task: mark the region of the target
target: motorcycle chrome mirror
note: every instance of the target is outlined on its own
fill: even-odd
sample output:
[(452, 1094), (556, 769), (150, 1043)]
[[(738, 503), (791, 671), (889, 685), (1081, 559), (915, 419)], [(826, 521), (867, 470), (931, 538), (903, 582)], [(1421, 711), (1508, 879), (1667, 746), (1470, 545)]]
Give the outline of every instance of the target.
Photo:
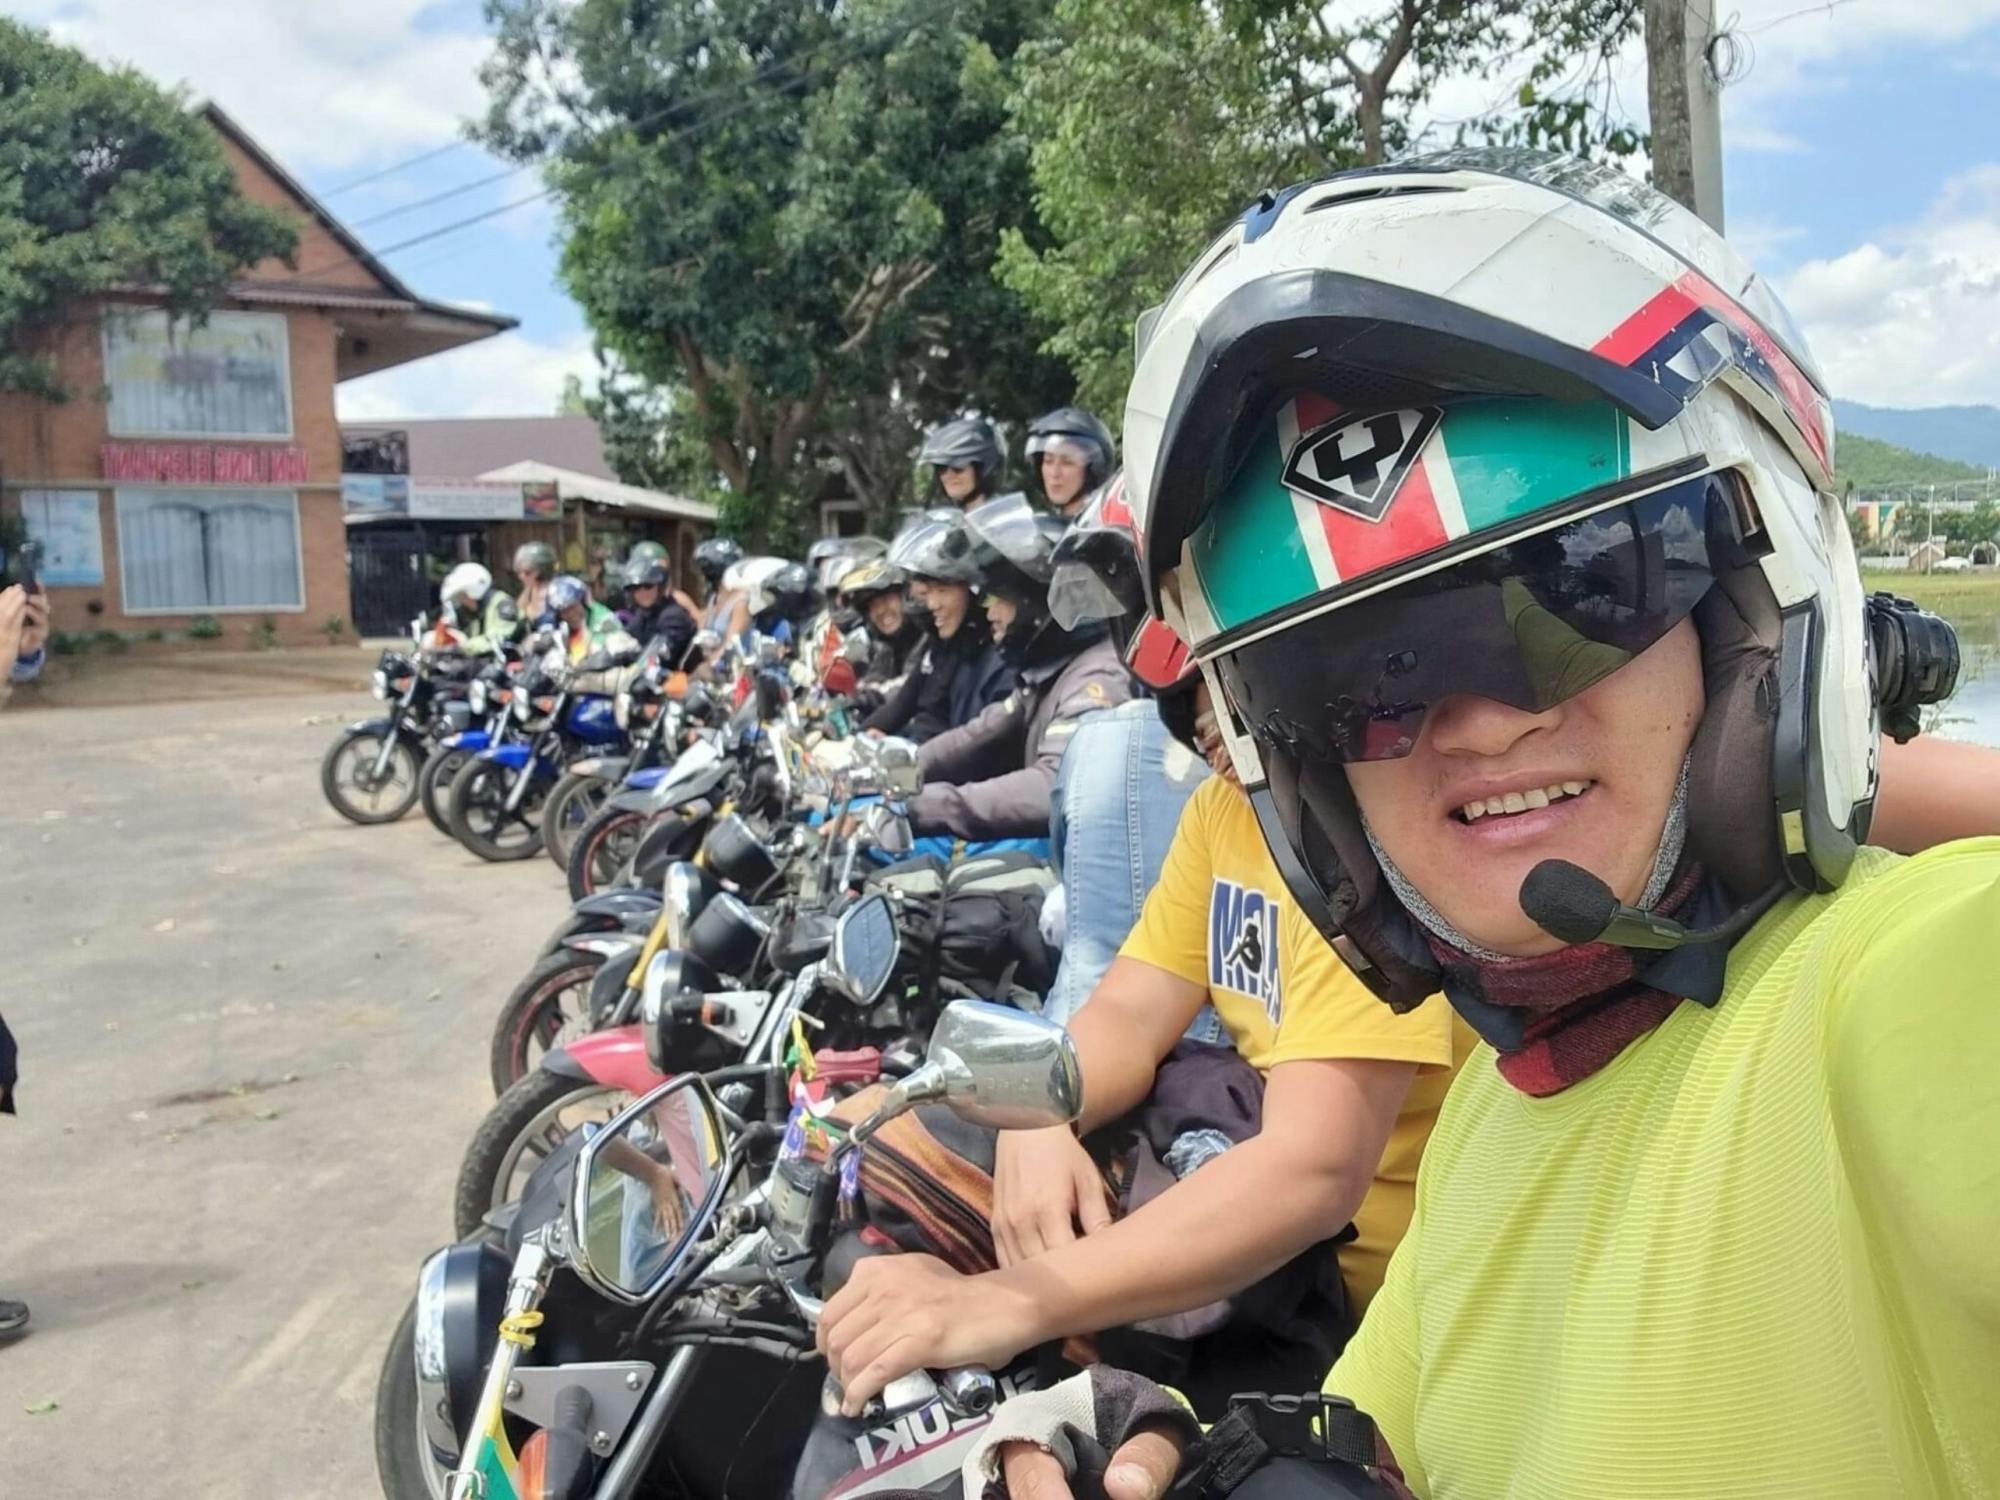
[(1074, 1044), (1064, 1027), (1025, 1012), (989, 1002), (960, 1000), (947, 1005), (933, 1031), (925, 1064), (890, 1087), (882, 1105), (850, 1133), (848, 1147), (858, 1147), (888, 1122), (918, 1104), (941, 1101), (970, 1123), (1001, 1129), (1045, 1128), (1074, 1121), (1082, 1111), (1082, 1084)]
[(849, 908), (837, 922), (827, 956), (821, 965), (821, 974), (852, 1003), (861, 1007), (873, 1005), (889, 982), (900, 953), (900, 935), (888, 897), (877, 891)]
[(682, 1075), (647, 1093), (592, 1136), (579, 1154), (563, 1239), (571, 1266), (588, 1285), (610, 1299), (633, 1306), (649, 1301), (671, 1280), (718, 1211), (732, 1166), (728, 1137), (716, 1102), (700, 1075)]
[(897, 737), (882, 737), (875, 743), (873, 760), (878, 772), (879, 782), (886, 791), (900, 795), (911, 795), (920, 789), (923, 779), (918, 758), (918, 747), (915, 742)]

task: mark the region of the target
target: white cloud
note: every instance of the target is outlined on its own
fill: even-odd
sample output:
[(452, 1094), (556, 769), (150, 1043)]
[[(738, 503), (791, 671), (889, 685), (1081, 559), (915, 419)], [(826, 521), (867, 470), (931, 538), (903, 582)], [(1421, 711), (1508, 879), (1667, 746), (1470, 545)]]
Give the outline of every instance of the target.
[(1737, 151), (1779, 154), (1803, 154), (1812, 149), (1801, 137), (1753, 122), (1739, 125), (1727, 132), (1727, 144), (1730, 149)]
[(1755, 267), (1767, 273), (1784, 258), (1785, 248), (1806, 237), (1806, 230), (1800, 226), (1783, 224), (1769, 218), (1755, 215), (1738, 215), (1730, 219), (1727, 226), (1727, 238), (1730, 244)]
[(596, 370), (587, 334), (580, 333), (551, 342), (538, 342), (516, 331), (340, 386), (337, 393), (338, 415), (342, 421), (376, 421), (397, 418), (554, 415), (566, 375), (576, 373), (589, 381)]
[(1919, 222), (1891, 229), (1841, 255), (1806, 261), (1780, 281), (1787, 305), (1802, 326), (1834, 392), (1867, 403), (1901, 406), (1959, 403), (2000, 403), (2000, 165), (1987, 165), (1950, 180)]
[(475, 14), (448, 25), (433, 0), (341, 0), (336, 5), (287, 0), (0, 0), (0, 8), (103, 60), (128, 64), (165, 83), (179, 82), (228, 111), (282, 162), (304, 168), (339, 168), (417, 152), (452, 139), (484, 99), (475, 71), (489, 49)]

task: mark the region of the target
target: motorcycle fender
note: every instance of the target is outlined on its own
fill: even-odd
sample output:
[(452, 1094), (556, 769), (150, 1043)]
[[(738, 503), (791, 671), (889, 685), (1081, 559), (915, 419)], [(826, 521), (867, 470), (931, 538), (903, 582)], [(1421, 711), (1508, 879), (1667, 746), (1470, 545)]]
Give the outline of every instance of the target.
[(527, 742), (518, 741), (496, 746), (491, 746), (480, 752), (482, 758), (511, 770), (517, 770), (527, 766), (530, 756), (530, 747)]
[(447, 737), (441, 743), (445, 748), (475, 753), (485, 751), (491, 745), (491, 734), (483, 729), (473, 729), (460, 732)]
[(610, 797), (604, 805), (621, 811), (648, 814), (654, 810), (653, 795), (650, 790), (633, 791), (629, 790), (622, 790)]
[(573, 915), (605, 918), (621, 923), (629, 917), (643, 915), (649, 918), (656, 916), (662, 900), (656, 891), (619, 889), (597, 892), (578, 901), (573, 908)]
[(618, 780), (623, 778), (630, 763), (630, 756), (593, 756), (574, 761), (566, 768), (571, 775), (591, 775), (610, 780)]
[(671, 773), (671, 767), (663, 765), (655, 765), (629, 773), (624, 779), (625, 788), (635, 791), (647, 791), (658, 786)]
[(621, 933), (601, 932), (573, 934), (561, 940), (561, 946), (570, 950), (595, 954), (609, 962), (636, 950), (642, 944)]
[(607, 955), (592, 978), (588, 998), (588, 1012), (594, 1024), (601, 1026), (610, 1020), (617, 1004), (624, 993), (638, 955), (644, 946), (644, 938), (621, 936), (628, 945), (622, 952)]
[(647, 1057), (642, 1026), (630, 1025), (594, 1032), (544, 1054), (539, 1067), (571, 1079), (624, 1090), (637, 1096), (665, 1082), (668, 1076), (654, 1069)]
[(390, 728), (391, 720), (386, 717), (378, 717), (349, 723), (344, 732), (348, 734), (370, 733), (379, 735)]

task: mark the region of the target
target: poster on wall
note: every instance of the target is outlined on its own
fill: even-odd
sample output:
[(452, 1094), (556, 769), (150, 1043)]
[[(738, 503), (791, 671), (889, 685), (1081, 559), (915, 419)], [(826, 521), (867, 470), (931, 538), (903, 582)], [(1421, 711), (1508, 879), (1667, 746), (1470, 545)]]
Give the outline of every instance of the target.
[(414, 519), (439, 519), (517, 521), (523, 518), (523, 486), (519, 483), (410, 479), (409, 484), (409, 514)]
[(531, 520), (559, 520), (563, 511), (557, 483), (550, 481), (527, 481), (522, 487), (525, 518)]
[(290, 437), (292, 426), (288, 325), (283, 314), (217, 311), (199, 326), (156, 309), (107, 308), (103, 332), (106, 379), (110, 388), (109, 429), (114, 436), (195, 436), (253, 438)]
[(42, 546), (39, 576), (45, 585), (56, 587), (92, 587), (104, 584), (104, 572), (98, 495), (96, 491), (30, 490), (21, 493), (22, 512), (29, 536)]
[(389, 516), (403, 516), (409, 513), (409, 481), (406, 477), (366, 473), (343, 473), (341, 480), (342, 513), (349, 520), (363, 520)]

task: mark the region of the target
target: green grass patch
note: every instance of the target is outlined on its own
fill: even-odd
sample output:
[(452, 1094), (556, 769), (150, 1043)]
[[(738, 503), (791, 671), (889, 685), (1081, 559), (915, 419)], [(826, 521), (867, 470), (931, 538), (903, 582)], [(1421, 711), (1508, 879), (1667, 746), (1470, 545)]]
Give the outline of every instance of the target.
[(1879, 590), (1892, 592), (1941, 614), (1963, 613), (1968, 614), (2000, 613), (2000, 571), (1947, 573), (1893, 572), (1863, 571), (1864, 586), (1871, 592)]

